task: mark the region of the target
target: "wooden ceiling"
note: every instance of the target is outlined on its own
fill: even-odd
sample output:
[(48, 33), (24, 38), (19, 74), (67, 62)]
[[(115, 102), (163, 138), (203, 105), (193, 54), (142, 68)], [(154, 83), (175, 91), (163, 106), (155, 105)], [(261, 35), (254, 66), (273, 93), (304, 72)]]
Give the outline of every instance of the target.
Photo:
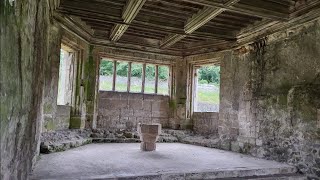
[(144, 47), (149, 47), (170, 52), (190, 53), (206, 46), (215, 47), (219, 49), (230, 47), (237, 41), (237, 36), (242, 29), (252, 26), (264, 20), (279, 21), (288, 21), (294, 15), (300, 14), (296, 13), (306, 5), (319, 6), (319, 0), (61, 0), (61, 4), (57, 11), (67, 17), (77, 17), (93, 30), (92, 37), (97, 39), (106, 40), (111, 43), (136, 45)]

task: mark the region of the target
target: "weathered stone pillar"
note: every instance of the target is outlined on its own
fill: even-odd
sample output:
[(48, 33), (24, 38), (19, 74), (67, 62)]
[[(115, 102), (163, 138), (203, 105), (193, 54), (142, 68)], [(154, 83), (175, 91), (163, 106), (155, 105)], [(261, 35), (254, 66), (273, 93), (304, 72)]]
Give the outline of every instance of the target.
[(238, 77), (235, 77), (238, 68), (238, 60), (233, 59), (232, 51), (226, 51), (220, 65), (221, 70), (220, 93), (220, 101), (219, 118), (218, 131), (222, 144), (223, 149), (231, 149), (231, 140), (236, 138), (238, 133), (238, 123), (239, 95), (240, 89), (236, 85)]
[(57, 109), (58, 86), (59, 78), (60, 53), (61, 45), (61, 28), (56, 24), (51, 24), (49, 31), (49, 46), (48, 59), (45, 60), (44, 71), (44, 87), (43, 92), (44, 96), (43, 101), (43, 113), (42, 128), (42, 132), (53, 130), (57, 129), (56, 128), (55, 118)]
[(0, 3), (0, 83), (0, 129), (0, 136), (1, 140), (0, 153), (1, 168), (0, 175), (0, 179), (27, 179), (38, 154), (42, 115), (44, 72), (44, 63), (48, 57), (48, 38), (49, 32), (48, 28), (50, 23), (49, 18), (50, 9), (54, 9), (54, 7), (49, 7), (48, 1), (14, 1), (2, 0)]
[(173, 70), (174, 75), (174, 79), (173, 79), (175, 86), (173, 87), (172, 104), (174, 104), (173, 109), (174, 107), (174, 119), (170, 121), (170, 126), (175, 129), (179, 129), (180, 128), (184, 129), (189, 128), (193, 125), (192, 124), (190, 120), (187, 120), (186, 108), (187, 90), (187, 74), (188, 72), (187, 63), (185, 59), (178, 59), (176, 65)]
[(96, 112), (97, 102), (98, 88), (99, 82), (98, 84), (99, 74), (99, 65), (100, 61), (99, 57), (98, 52), (92, 44), (90, 47), (89, 45), (88, 57), (87, 61), (85, 63), (85, 71), (83, 83), (84, 87), (85, 95), (85, 102), (83, 106), (82, 112), (82, 116), (80, 117), (72, 117), (71, 119), (71, 123), (70, 127), (75, 128), (95, 128), (96, 126), (96, 118), (97, 114)]

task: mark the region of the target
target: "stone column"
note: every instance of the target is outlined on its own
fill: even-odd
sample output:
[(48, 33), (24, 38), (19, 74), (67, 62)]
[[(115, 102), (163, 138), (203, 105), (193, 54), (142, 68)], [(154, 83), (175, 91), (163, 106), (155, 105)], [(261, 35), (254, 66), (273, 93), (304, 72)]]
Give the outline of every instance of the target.
[(84, 104), (82, 109), (82, 113), (81, 117), (72, 117), (71, 119), (71, 123), (70, 127), (75, 128), (95, 128), (96, 126), (96, 119), (97, 113), (96, 113), (98, 89), (99, 70), (99, 66), (100, 60), (98, 54), (98, 52), (92, 44), (90, 47), (89, 45), (88, 58), (85, 64), (84, 78), (83, 82), (85, 94)]
[(172, 128), (176, 129), (183, 128), (181, 129), (191, 128), (192, 124), (190, 120), (187, 120), (186, 106), (187, 92), (187, 80), (188, 68), (187, 63), (185, 59), (179, 59), (176, 64), (173, 70), (173, 74), (174, 78), (173, 80), (175, 85), (173, 88), (172, 99), (171, 108), (174, 108), (174, 118), (170, 122)]

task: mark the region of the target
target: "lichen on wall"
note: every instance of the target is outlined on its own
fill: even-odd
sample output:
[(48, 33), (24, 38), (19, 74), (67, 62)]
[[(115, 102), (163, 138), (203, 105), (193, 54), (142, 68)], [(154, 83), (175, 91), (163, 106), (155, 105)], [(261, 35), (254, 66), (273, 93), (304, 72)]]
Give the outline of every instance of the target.
[[(221, 129), (228, 129), (230, 130), (225, 132), (219, 129), (220, 136), (232, 136), (230, 144), (230, 149), (236, 151), (253, 155), (258, 157), (285, 162), (295, 165), (301, 172), (305, 173), (311, 178), (320, 177), (320, 140), (317, 116), (317, 112), (320, 107), (320, 58), (320, 24), (318, 19), (303, 25), (299, 28), (295, 29), (296, 33), (291, 36), (286, 30), (269, 36), (265, 39), (259, 40), (246, 48), (250, 49), (244, 53), (234, 52), (230, 58), (224, 59), (221, 66), (222, 70), (221, 80), (222, 86), (221, 93), (222, 99), (221, 104), (220, 117)], [(229, 128), (234, 127), (239, 132), (235, 135)], [(237, 72), (232, 76), (232, 72)], [(234, 98), (236, 94), (239, 98)], [(286, 37), (282, 34), (288, 34)]]
[(34, 0), (35, 1), (20, 0), (14, 1), (11, 6), (8, 0), (0, 1), (0, 15), (1, 31), (0, 35), (1, 45), (0, 53), (1, 67), (0, 76), (1, 94), (1, 106), (0, 104), (1, 118), (1, 174), (0, 179), (27, 179), (28, 174), (31, 170), (32, 164), (35, 160), (38, 150), (39, 137), (40, 131), (42, 95), (43, 87), (43, 63), (47, 56), (48, 34), (48, 28), (50, 13), (50, 9), (49, 5), (46, 1)]

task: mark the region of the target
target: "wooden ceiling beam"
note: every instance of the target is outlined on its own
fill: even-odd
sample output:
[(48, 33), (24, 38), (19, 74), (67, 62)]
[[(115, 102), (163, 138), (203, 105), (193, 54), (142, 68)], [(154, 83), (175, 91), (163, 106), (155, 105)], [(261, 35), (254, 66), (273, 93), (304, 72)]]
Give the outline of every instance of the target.
[[(184, 30), (186, 34), (190, 34), (192, 33), (220, 14), (226, 10), (223, 8), (206, 7), (200, 11), (192, 16), (193, 17), (189, 18), (184, 26)], [(183, 36), (175, 34), (170, 34), (165, 38), (161, 41), (160, 46), (162, 48), (166, 48), (170, 46), (187, 36)], [(224, 6), (228, 7), (233, 5), (239, 2), (241, 0), (229, 0), (223, 4)]]
[[(111, 23), (124, 24), (121, 20), (121, 19), (115, 16), (112, 16), (99, 13), (89, 12), (84, 10), (68, 8), (67, 9), (63, 8), (59, 8), (59, 12), (66, 14), (73, 15), (80, 17), (83, 20), (89, 24), (92, 23), (105, 23), (109, 24)], [(148, 31), (151, 30), (155, 32), (160, 32), (174, 34), (185, 35), (185, 33), (181, 28), (177, 27), (172, 27), (164, 25), (152, 23), (136, 19), (130, 24), (134, 28), (139, 28), (139, 29)], [(227, 40), (234, 39), (234, 33), (229, 31), (218, 31), (217, 29), (217, 31), (209, 33), (210, 32), (206, 33), (206, 35), (209, 39), (212, 38), (224, 39)], [(203, 35), (203, 33), (194, 32), (193, 35)]]
[(125, 5), (122, 15), (123, 22), (126, 24), (116, 24), (111, 31), (110, 36), (111, 41), (116, 41), (120, 39), (121, 37), (125, 32), (128, 29), (129, 25), (137, 15), (140, 10), (145, 2), (147, 1), (145, 0), (128, 0), (126, 6)]
[[(279, 12), (266, 9), (258, 7), (248, 5), (237, 3), (236, 6), (227, 6), (222, 3), (220, 3), (208, 0), (182, 0), (182, 1), (191, 3), (201, 5), (208, 7), (212, 7), (225, 9), (226, 10), (244, 14), (248, 15), (253, 16), (275, 20), (281, 21), (285, 21), (289, 20), (289, 14)], [(263, 7), (263, 6), (264, 5), (260, 6)]]
[(186, 35), (172, 34), (169, 35), (163, 39), (160, 43), (160, 47), (165, 48), (172, 46), (172, 45), (186, 37)]

